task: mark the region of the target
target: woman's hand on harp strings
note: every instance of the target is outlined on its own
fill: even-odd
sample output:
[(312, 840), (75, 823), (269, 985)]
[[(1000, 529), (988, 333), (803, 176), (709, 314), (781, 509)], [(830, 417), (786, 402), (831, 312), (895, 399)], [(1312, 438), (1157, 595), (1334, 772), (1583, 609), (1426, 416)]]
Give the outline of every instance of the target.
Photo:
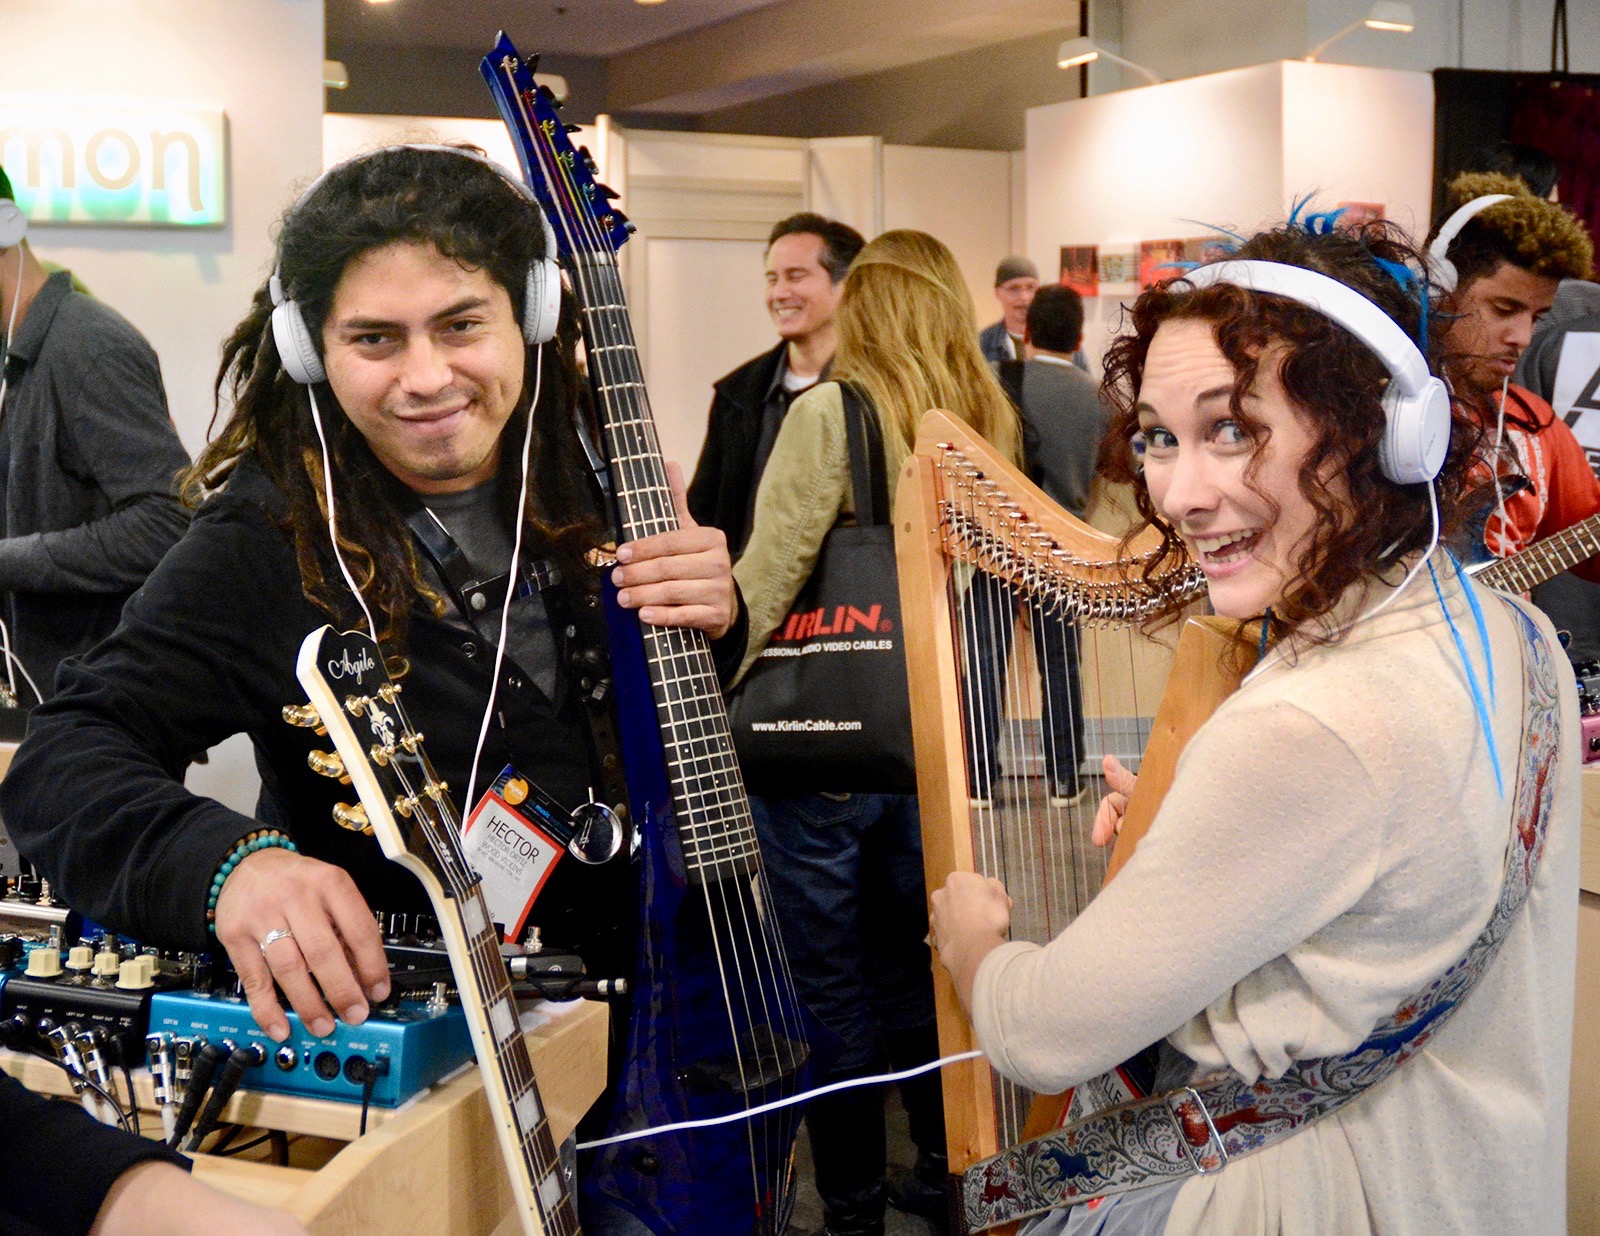
[(972, 990), (978, 968), (989, 952), (1005, 942), (1009, 928), (1012, 900), (998, 880), (968, 872), (955, 872), (949, 876), (943, 888), (932, 893), (930, 900), (930, 942), (951, 975), (963, 1007), (970, 1011)]
[(1092, 840), (1098, 846), (1104, 846), (1111, 842), (1121, 830), (1122, 821), (1137, 781), (1136, 775), (1130, 772), (1112, 755), (1105, 755), (1101, 766), (1110, 791), (1101, 800), (1093, 823)]
[(725, 535), (719, 529), (697, 525), (688, 510), (681, 469), (674, 463), (666, 464), (679, 524), (676, 530), (641, 538), (619, 545), (612, 579), (620, 590), (616, 598), (621, 606), (638, 610), (641, 621), (652, 625), (699, 628), (715, 640), (728, 632), (737, 619), (739, 602)]

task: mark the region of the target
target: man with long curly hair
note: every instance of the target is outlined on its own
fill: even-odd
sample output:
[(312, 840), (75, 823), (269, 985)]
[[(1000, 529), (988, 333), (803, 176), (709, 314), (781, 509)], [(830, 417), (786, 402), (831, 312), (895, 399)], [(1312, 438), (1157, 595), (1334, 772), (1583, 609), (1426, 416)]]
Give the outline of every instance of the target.
[[(465, 148), (393, 147), (361, 156), (329, 172), (285, 215), (274, 273), (224, 347), (217, 394), (231, 414), (182, 487), (197, 513), (190, 530), (128, 606), (115, 634), (62, 673), (60, 694), (40, 711), (4, 785), (4, 817), (17, 842), (77, 911), (148, 942), (194, 950), (225, 949), (239, 973), (256, 1023), (277, 1041), (291, 1033), (277, 990), (316, 1036), (362, 1020), (391, 987), (375, 910), (411, 915), (432, 910), (417, 880), (331, 814), (352, 792), (307, 767), (308, 755), (326, 743), (281, 712), (305, 698), (294, 671), (302, 640), (324, 624), (373, 629), (441, 778), (456, 791), (487, 786), (507, 763), (571, 809), (607, 784), (592, 713), (607, 649), (588, 549), (605, 538), (598, 490), (577, 438), (576, 312), (562, 311), (559, 329), (537, 330), (539, 268), (550, 254), (538, 207), (487, 160)], [(739, 611), (723, 534), (687, 523), (679, 530), (637, 540), (619, 550), (621, 599), (647, 622), (728, 634)], [(548, 941), (578, 948), (600, 973), (627, 973), (635, 908), (627, 861), (558, 867), (532, 910)], [(181, 773), (198, 754), (238, 732), (251, 737), (263, 786), (253, 817), (187, 791)], [(302, 322), (304, 348), (286, 348), (274, 310), (291, 298)], [(496, 655), (505, 603), (505, 661)]]
[[(1470, 218), (1448, 244), (1444, 256), (1454, 269), (1455, 283), (1439, 306), (1447, 316), (1447, 364), (1458, 395), (1475, 406), (1492, 435), (1488, 446), (1498, 475), (1498, 492), (1486, 485), (1480, 539), (1488, 554), (1503, 558), (1600, 511), (1600, 487), (1570, 429), (1541, 398), (1510, 380), (1539, 320), (1550, 308), (1562, 278), (1588, 278), (1593, 264), (1593, 246), (1582, 223), (1563, 208), (1533, 194), (1521, 179), (1497, 173), (1464, 173), (1450, 183), (1451, 212), (1487, 195), (1508, 195)], [(1580, 574), (1600, 582), (1600, 561), (1592, 559), (1575, 569)]]

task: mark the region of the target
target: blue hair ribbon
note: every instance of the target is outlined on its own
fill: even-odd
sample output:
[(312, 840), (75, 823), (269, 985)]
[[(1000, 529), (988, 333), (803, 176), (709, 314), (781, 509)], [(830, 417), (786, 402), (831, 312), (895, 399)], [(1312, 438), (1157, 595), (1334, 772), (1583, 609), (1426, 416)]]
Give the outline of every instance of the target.
[[(1465, 671), (1479, 721), (1486, 740), (1498, 791), (1503, 800), (1505, 796), (1505, 784), (1489, 712), (1463, 640), (1448, 610), (1437, 574), (1430, 560), (1428, 567), (1437, 596)], [(1477, 618), (1492, 690), (1493, 674), (1492, 660), (1486, 628), (1469, 584), (1464, 587)]]
[(1429, 334), (1429, 297), (1427, 289), (1419, 278), (1417, 272), (1407, 265), (1374, 256), (1373, 261), (1391, 277), (1404, 291), (1417, 297), (1420, 307), (1419, 342), (1420, 349), (1426, 356)]

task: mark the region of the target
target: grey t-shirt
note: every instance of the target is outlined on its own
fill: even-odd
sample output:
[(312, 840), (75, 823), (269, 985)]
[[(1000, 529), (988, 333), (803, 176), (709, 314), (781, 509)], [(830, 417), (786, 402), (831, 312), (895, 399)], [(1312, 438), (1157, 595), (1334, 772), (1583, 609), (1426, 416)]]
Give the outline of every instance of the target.
[(1056, 501), (1079, 518), (1087, 506), (1100, 445), (1109, 419), (1109, 410), (1100, 397), (1097, 383), (1075, 365), (1062, 361), (1036, 359), (1025, 362), (1021, 389), (1025, 460), (1030, 476)]
[[(458, 493), (427, 495), (424, 504), (443, 525), (472, 566), (475, 578), (484, 580), (505, 575), (509, 569), (514, 545), (512, 535), (500, 516), (498, 497), (500, 483), (498, 477), (482, 485)], [(542, 596), (536, 590), (513, 601), (507, 626), (506, 656), (549, 698), (555, 700), (557, 687), (557, 652)], [(491, 605), (481, 612), (468, 615), (481, 636), (491, 645), (498, 643), (501, 613), (499, 605)], [(525, 568), (530, 557), (525, 539), (521, 560)]]

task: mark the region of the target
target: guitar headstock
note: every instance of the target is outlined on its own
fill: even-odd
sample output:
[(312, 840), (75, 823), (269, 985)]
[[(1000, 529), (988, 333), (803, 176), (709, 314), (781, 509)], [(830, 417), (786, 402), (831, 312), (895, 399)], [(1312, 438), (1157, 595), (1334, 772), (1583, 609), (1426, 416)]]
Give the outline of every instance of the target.
[(479, 68), (511, 133), (525, 179), (552, 222), (561, 256), (572, 261), (584, 255), (602, 254), (609, 259), (634, 230), (624, 215), (609, 204), (616, 194), (594, 180), (595, 165), (588, 151), (574, 147), (553, 95), (534, 80), (536, 58), (525, 62), (505, 33), (501, 32), (493, 49), (483, 59)]
[(401, 700), (402, 687), (389, 677), (380, 649), (365, 634), (325, 626), (305, 637), (295, 671), (309, 698), (310, 706), (286, 706), (283, 715), (292, 724), (324, 730), (335, 746), (333, 752), (313, 751), (307, 761), (315, 772), (350, 781), (360, 797), (359, 807), (340, 803), (333, 813), (340, 826), (374, 834), (388, 858), (407, 867), (445, 896), (454, 897), (474, 880), (459, 847), (456, 811), (448, 795), (448, 786), (437, 778), (423, 748), (423, 737), (410, 723)]

